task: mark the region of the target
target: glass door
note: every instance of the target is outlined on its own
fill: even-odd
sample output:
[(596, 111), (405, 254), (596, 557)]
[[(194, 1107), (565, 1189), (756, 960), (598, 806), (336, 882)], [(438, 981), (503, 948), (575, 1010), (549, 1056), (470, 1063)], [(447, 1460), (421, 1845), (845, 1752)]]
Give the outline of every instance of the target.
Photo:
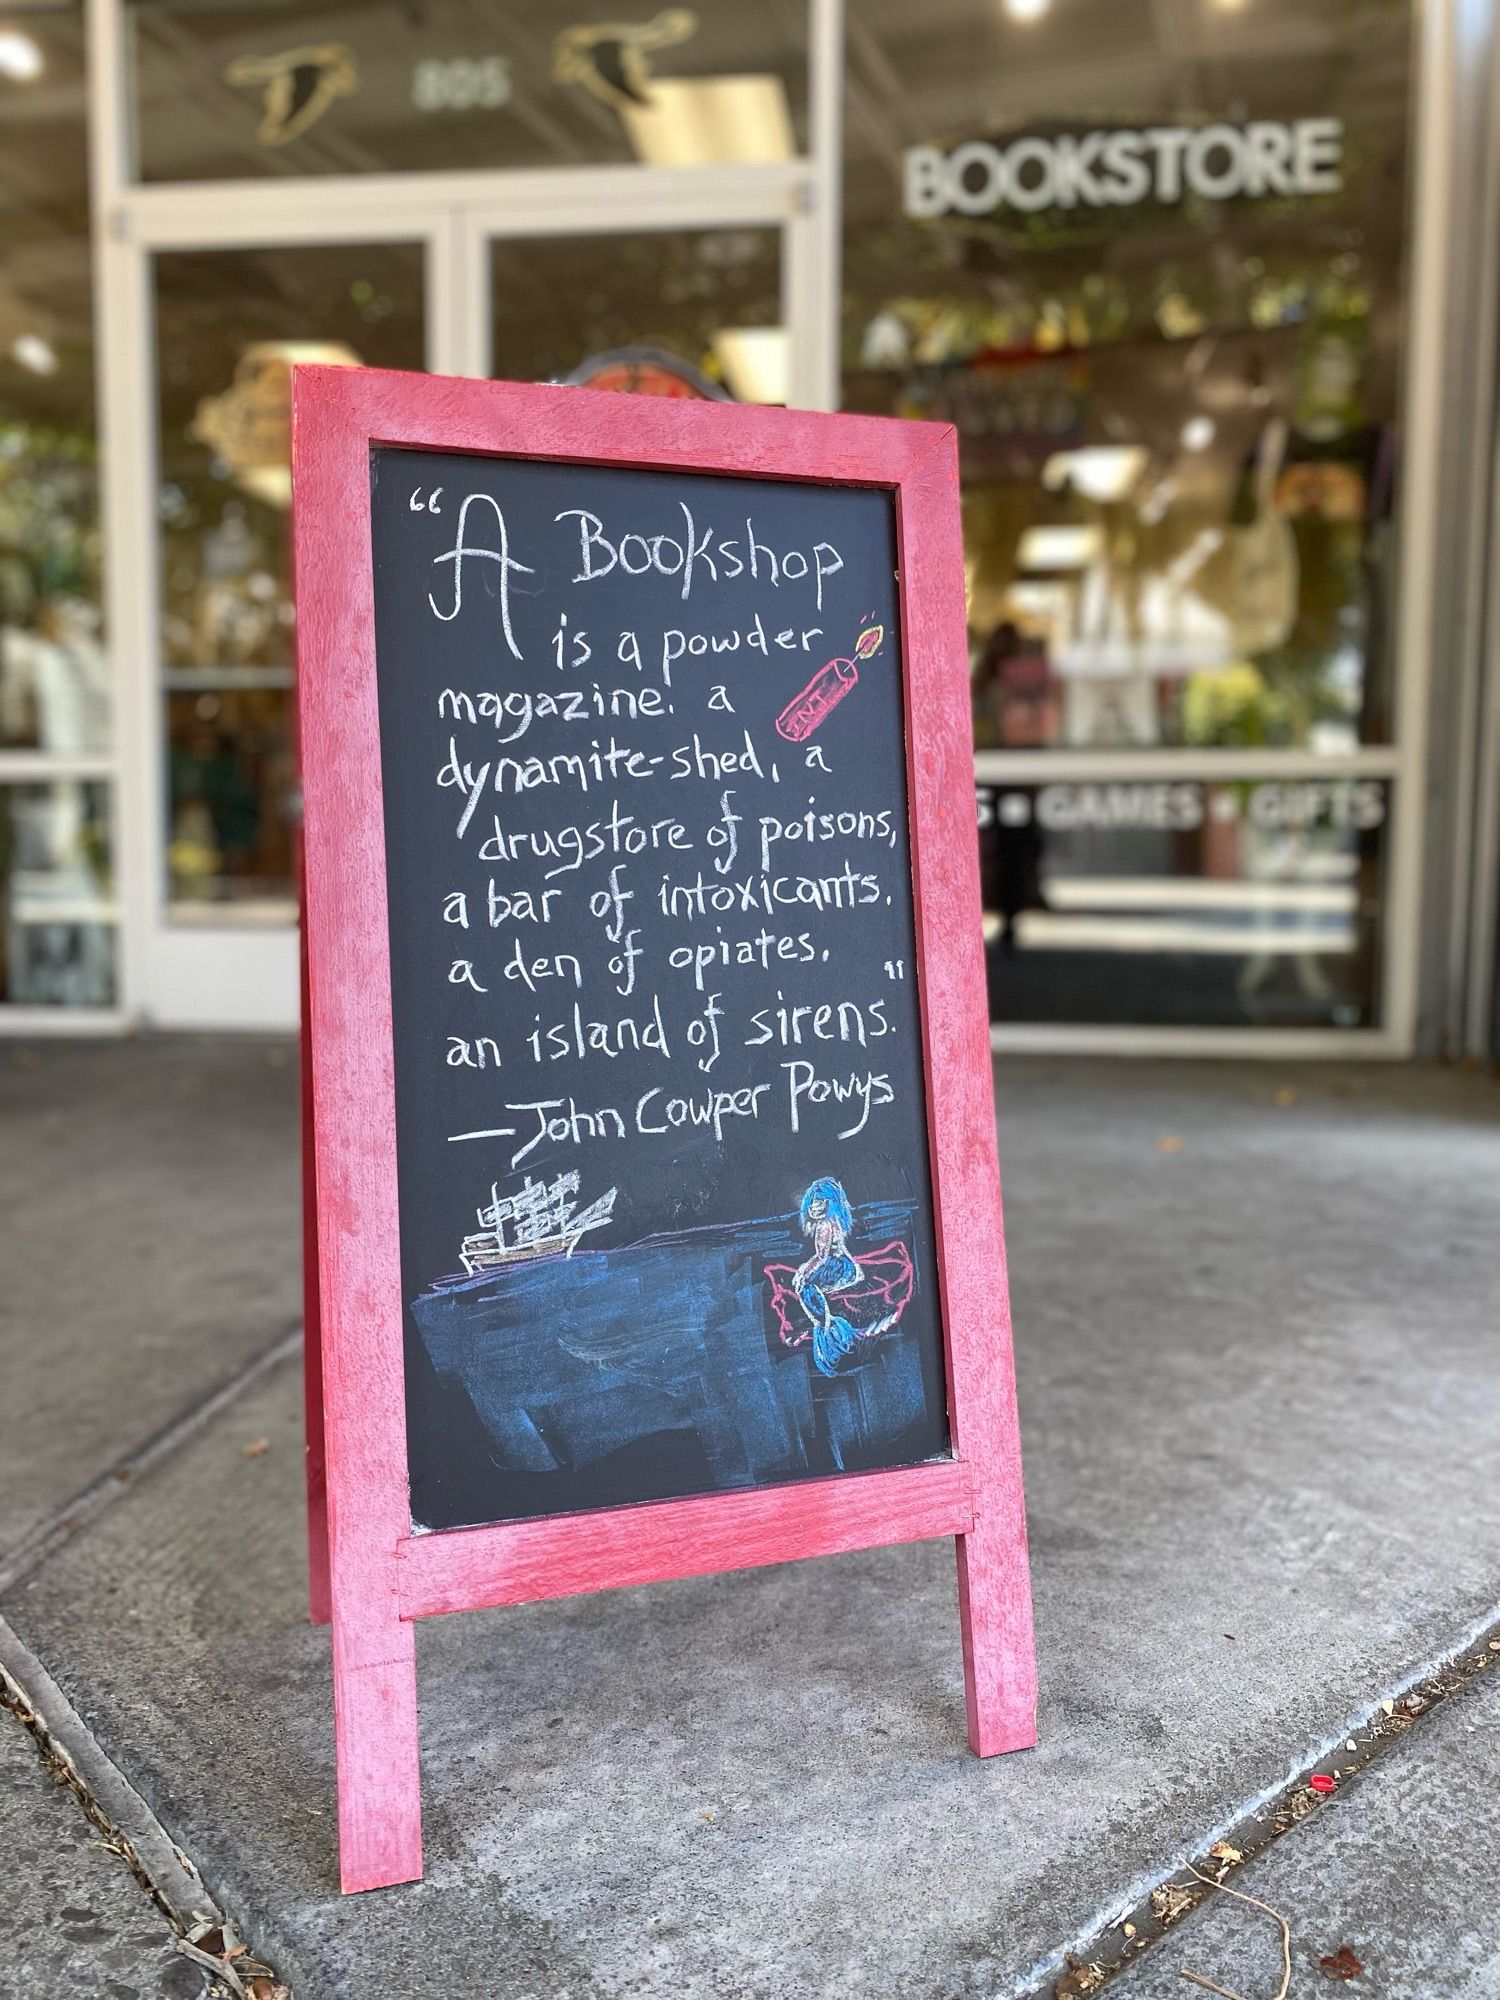
[(295, 635), (290, 573), (290, 376), (298, 361), (420, 370), (426, 363), (430, 310), (425, 243), (406, 242), (314, 243), (160, 251), (149, 261), (149, 356), (152, 384), (149, 630), (147, 855), (150, 928), (142, 952), (146, 1010), (157, 1025), (282, 1028), (296, 1022), (296, 832), (299, 807), (295, 744)]
[(556, 206), (557, 233), (538, 234), (545, 212), (435, 213), (414, 240), (159, 250), (150, 260), (150, 361), (153, 385), (150, 717), (149, 930), (143, 955), (147, 1013), (159, 1025), (282, 1029), (296, 1022), (294, 632), (289, 571), (289, 377), (297, 360), (415, 369), (428, 365), (530, 381), (589, 379), (599, 388), (777, 403), (791, 400), (797, 353), (783, 300), (787, 221), (731, 199), (722, 224), (679, 222), (676, 206), (605, 228), (574, 204)]
[(424, 363), (423, 258), (419, 243), (164, 254), (155, 259), (155, 315), (159, 393), (160, 707), (166, 782), (163, 892), (168, 923), (202, 928), (286, 925), (294, 915), (293, 865), (297, 801), (294, 742), (294, 633), (289, 571), (289, 390), (291, 365), (301, 361), (417, 369)]

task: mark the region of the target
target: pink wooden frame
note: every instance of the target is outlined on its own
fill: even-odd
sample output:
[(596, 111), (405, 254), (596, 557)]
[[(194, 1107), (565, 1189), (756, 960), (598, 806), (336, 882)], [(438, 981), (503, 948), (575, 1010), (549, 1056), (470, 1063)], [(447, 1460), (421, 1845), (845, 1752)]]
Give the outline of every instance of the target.
[[(316, 1217), (316, 1311), (309, 1310), (309, 1487), (313, 1617), (331, 1613), (342, 1884), (350, 1892), (418, 1878), (422, 1869), (414, 1628), (419, 1617), (947, 1535), (956, 1535), (969, 1746), (981, 1757), (1034, 1744), (1036, 1678), (982, 953), (956, 435), (951, 425), (658, 400), (580, 390), (316, 367), (296, 369), (293, 396), (296, 591), (305, 821), (308, 1030), (313, 1124), (307, 1213)], [(915, 1467), (485, 1527), (413, 1535), (408, 1501), (388, 935), (372, 587), (369, 450), (378, 443), (461, 452), (879, 487), (893, 492), (897, 520), (908, 725), (909, 806), (932, 1179), (954, 1456)]]

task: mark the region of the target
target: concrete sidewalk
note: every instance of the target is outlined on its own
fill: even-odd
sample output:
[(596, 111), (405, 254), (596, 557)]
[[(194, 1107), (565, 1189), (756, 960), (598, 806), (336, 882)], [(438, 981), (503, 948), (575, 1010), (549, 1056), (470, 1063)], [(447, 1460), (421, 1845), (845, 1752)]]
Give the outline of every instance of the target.
[[(429, 1875), (420, 1886), (344, 1901), (336, 1889), (327, 1636), (303, 1623), (298, 1380), (287, 1360), (224, 1400), (75, 1530), (42, 1539), (24, 1481), (10, 1515), (41, 1558), (10, 1584), (0, 1608), (299, 2000), (363, 1991), (524, 1996), (897, 1994), (919, 2000), (1027, 1992), (1062, 1969), (1063, 1956), (1423, 1664), (1453, 1645), (1500, 1599), (1500, 1517), (1475, 1503), (1500, 1469), (1495, 1310), (1500, 1263), (1500, 1093), (1491, 1079), (1426, 1072), (1008, 1063), (998, 1077), (1043, 1682), (1040, 1750), (981, 1766), (965, 1754), (951, 1550), (931, 1545), (436, 1623), (419, 1633)], [(108, 1240), (160, 1256), (119, 1283), (103, 1268), (54, 1338), (46, 1273), (68, 1265), (77, 1117), (39, 1132), (28, 1178), (52, 1194), (25, 1209), (34, 1283), (5, 1335), (27, 1353), (51, 1339), (91, 1409), (90, 1370), (105, 1366), (111, 1423), (68, 1428), (65, 1393), (13, 1421), (41, 1478), (70, 1455), (49, 1496), (79, 1490), (170, 1416), (172, 1365), (143, 1369), (139, 1401), (125, 1364), (135, 1325), (180, 1356), (179, 1412), (273, 1341), (296, 1290), (295, 1074), (269, 1049), (160, 1044), (42, 1053), (43, 1071), (6, 1071), (0, 1105), (88, 1103), (86, 1155), (109, 1148)], [(140, 1122), (140, 1064), (155, 1065), (150, 1119)], [(169, 1080), (189, 1061), (201, 1086), (178, 1096)], [(232, 1254), (203, 1224), (232, 1215)], [(241, 1197), (249, 1147), (259, 1192)], [(114, 1331), (100, 1347), (89, 1299)]]
[(7, 1415), (0, 1454), (0, 1562), (16, 1544), (301, 1317), (300, 1180), (296, 1132), (299, 1098), (296, 1050), (287, 1043), (147, 1039), (127, 1044), (58, 1044), (0, 1050), (0, 1258), (0, 1349)]

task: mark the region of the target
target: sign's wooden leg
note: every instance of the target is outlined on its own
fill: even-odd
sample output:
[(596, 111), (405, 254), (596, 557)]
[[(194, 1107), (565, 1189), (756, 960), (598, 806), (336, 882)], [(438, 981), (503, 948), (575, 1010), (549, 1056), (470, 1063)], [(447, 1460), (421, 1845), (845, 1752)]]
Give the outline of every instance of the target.
[(303, 1277), (304, 1321), (304, 1414), (306, 1471), (309, 1619), (316, 1625), (330, 1622), (329, 1562), (315, 1159), (307, 933), (305, 920), (301, 928), (301, 1017), (303, 1025), (299, 1045), (302, 1107)]
[(1028, 1565), (1024, 1527), (1011, 1528), (1002, 1520), (980, 1520), (969, 1533), (956, 1538), (959, 1595), (969, 1744), (974, 1754), (983, 1758), (1036, 1745), (1037, 1680)]
[(327, 1500), (320, 1343), (315, 1318), (307, 1323), (304, 1336), (304, 1390), (307, 1508), (308, 1610), (311, 1623), (328, 1624), (331, 1613), (328, 1541)]
[(333, 1620), (333, 1661), (341, 1886), (345, 1894), (421, 1879), (423, 1870), (414, 1624), (396, 1619), (377, 1624), (355, 1623), (336, 1608)]

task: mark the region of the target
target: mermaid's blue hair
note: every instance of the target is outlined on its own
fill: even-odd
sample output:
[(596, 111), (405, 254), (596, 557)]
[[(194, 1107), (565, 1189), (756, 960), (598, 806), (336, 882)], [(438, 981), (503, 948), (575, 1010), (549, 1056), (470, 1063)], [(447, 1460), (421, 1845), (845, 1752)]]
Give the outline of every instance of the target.
[(809, 1213), (812, 1202), (821, 1199), (826, 1203), (829, 1216), (846, 1236), (853, 1232), (853, 1220), (851, 1208), (842, 1186), (836, 1179), (825, 1177), (814, 1182), (806, 1190), (801, 1200), (799, 1220), (804, 1235), (811, 1234), (814, 1225)]

